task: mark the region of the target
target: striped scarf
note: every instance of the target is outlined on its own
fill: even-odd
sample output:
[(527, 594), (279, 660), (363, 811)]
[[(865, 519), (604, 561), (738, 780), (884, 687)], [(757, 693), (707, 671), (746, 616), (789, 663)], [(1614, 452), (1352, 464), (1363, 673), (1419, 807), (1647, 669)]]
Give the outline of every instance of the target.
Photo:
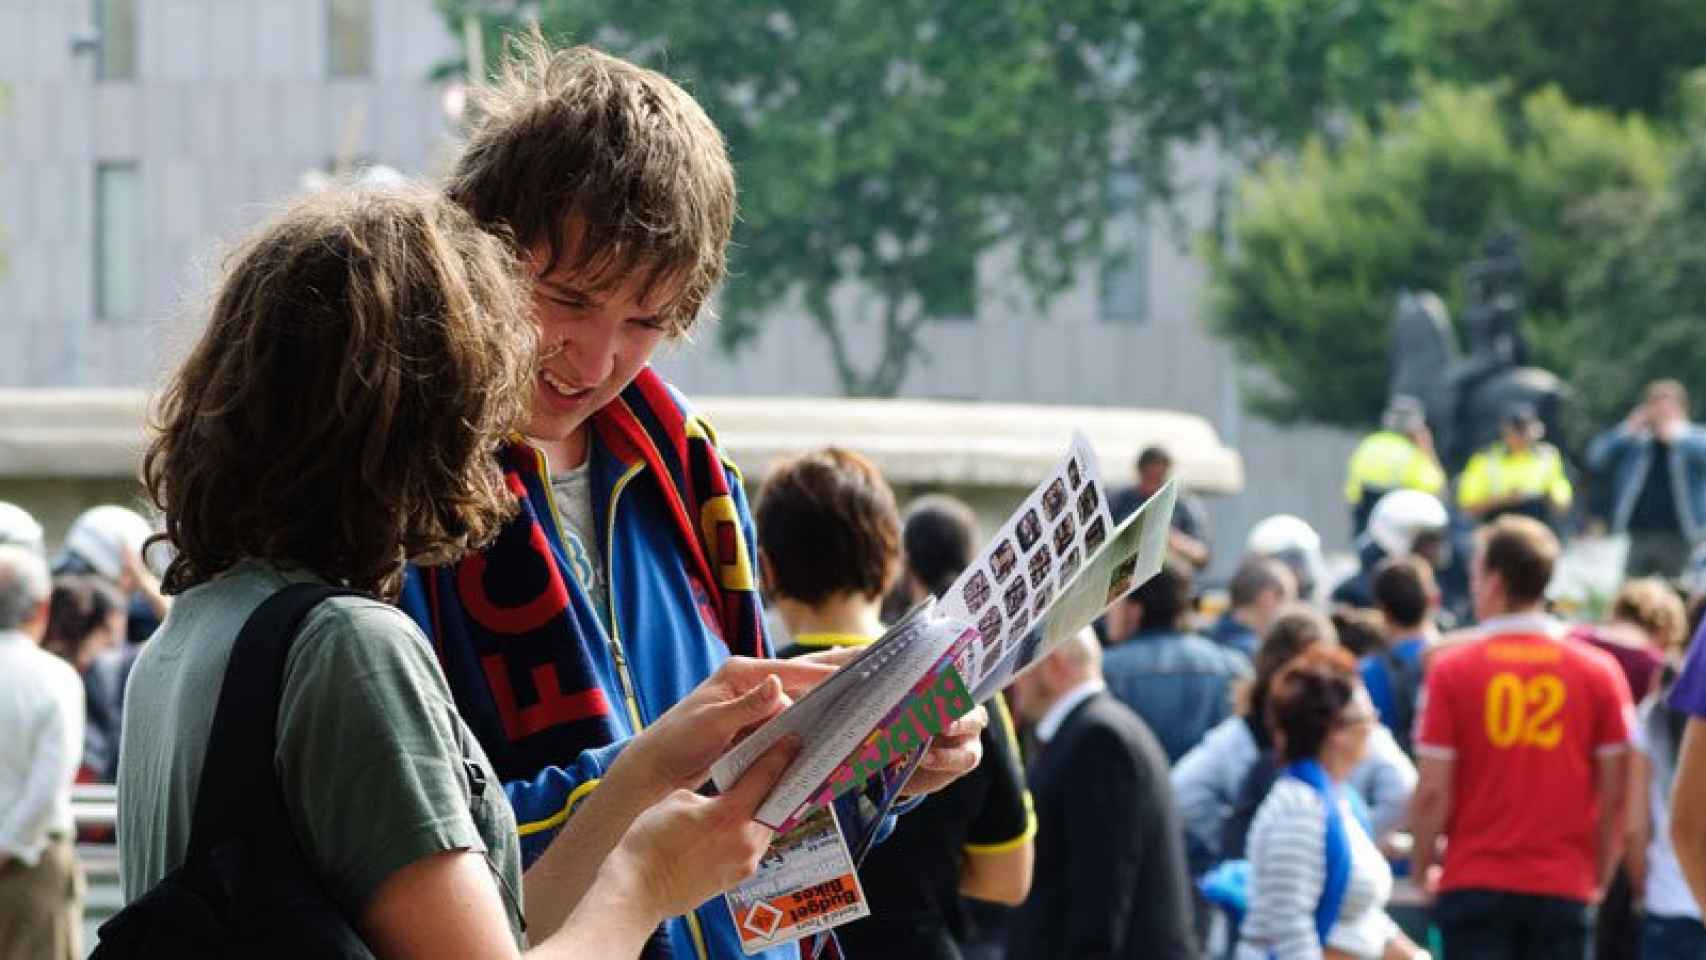
[[(533, 778), (544, 767), (615, 742), (621, 732), (595, 667), (604, 640), (582, 626), (601, 621), (596, 610), (582, 610), (587, 594), (570, 588), (569, 575), (553, 556), (551, 522), (540, 514), (551, 495), (534, 450), (514, 443), (498, 454), (507, 484), (520, 509), (489, 546), (448, 566), (425, 571), (434, 633), (465, 716), (484, 714), (490, 722), (474, 724), (504, 781)], [(751, 572), (750, 555), (723, 463), (710, 434), (698, 420), (686, 417), (662, 380), (648, 368), (619, 396), (593, 417), (599, 442), (626, 468), (644, 462), (677, 531), (680, 563), (704, 591), (706, 610), (691, 613), (716, 628), (732, 654), (764, 657), (761, 611)], [(477, 689), (468, 689), (469, 674), (451, 668), (464, 651), (476, 660)], [(514, 688), (531, 677), (537, 690), (532, 694)], [(621, 544), (604, 544), (607, 555)]]

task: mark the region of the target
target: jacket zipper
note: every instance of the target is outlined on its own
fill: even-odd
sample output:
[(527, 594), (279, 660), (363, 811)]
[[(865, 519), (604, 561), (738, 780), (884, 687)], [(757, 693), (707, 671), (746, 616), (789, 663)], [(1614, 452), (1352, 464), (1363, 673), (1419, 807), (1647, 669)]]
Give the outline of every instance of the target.
[[(634, 733), (638, 733), (645, 725), (638, 708), (636, 691), (621, 644), (614, 615), (613, 562), (609, 555), (608, 543), (613, 537), (616, 498), (627, 481), (642, 468), (637, 464), (619, 479), (612, 494), (609, 512), (610, 519), (605, 560), (607, 581), (606, 622), (607, 644), (616, 666)], [(534, 448), (543, 479), (549, 505), (559, 540), (559, 547), (571, 555), (574, 551), (566, 541), (566, 528), (556, 501), (556, 494), (551, 484), (551, 474), (548, 456), (542, 449)]]
[[(646, 726), (639, 710), (636, 691), (622, 643), (616, 611), (616, 586), (614, 576), (614, 532), (618, 499), (629, 482), (644, 469), (644, 463), (634, 465), (618, 478), (612, 490), (607, 510), (607, 533), (603, 559), (605, 564), (607, 595), (605, 611), (609, 648), (616, 666), (632, 725), (636, 734)], [(555, 491), (551, 488), (548, 458), (544, 451), (535, 449), (545, 480), (548, 501), (557, 529), (561, 548), (568, 550), (568, 544), (560, 542), (565, 530), (556, 502)], [(699, 960), (708, 960), (708, 951), (701, 925), (695, 910), (688, 910), (685, 917)]]

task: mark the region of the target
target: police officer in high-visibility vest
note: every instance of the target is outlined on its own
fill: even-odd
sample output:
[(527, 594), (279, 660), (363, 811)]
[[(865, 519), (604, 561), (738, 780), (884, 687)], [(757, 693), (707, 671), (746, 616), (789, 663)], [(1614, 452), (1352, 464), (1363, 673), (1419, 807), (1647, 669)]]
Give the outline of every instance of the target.
[(1574, 491), (1566, 473), (1563, 457), (1555, 446), (1543, 441), (1544, 425), (1533, 407), (1525, 404), (1512, 407), (1502, 419), (1502, 440), (1472, 456), (1458, 480), (1457, 495), (1460, 508), (1479, 522), (1487, 522), (1503, 514), (1516, 513), (1530, 516), (1556, 528), (1570, 509)]
[(1412, 489), (1438, 496), (1444, 491), (1446, 477), (1436, 455), (1422, 404), (1413, 397), (1398, 395), (1393, 397), (1382, 417), (1382, 428), (1363, 439), (1350, 458), (1347, 471), (1346, 498), (1352, 512), (1353, 534), (1360, 536), (1366, 528), (1372, 508), (1384, 495), (1398, 489)]

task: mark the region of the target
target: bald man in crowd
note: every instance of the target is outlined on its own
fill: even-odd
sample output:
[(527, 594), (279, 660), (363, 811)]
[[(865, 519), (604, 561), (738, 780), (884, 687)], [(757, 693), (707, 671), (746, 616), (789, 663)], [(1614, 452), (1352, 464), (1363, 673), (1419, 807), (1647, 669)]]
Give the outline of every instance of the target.
[(1100, 644), (1087, 628), (1044, 657), (1009, 689), (1015, 711), (1033, 725), (1040, 748), (1029, 769), (1038, 822), (1034, 882), (1029, 896), (1013, 918), (1008, 941), (1008, 960), (1040, 958), (1186, 958), (1196, 956), (1189, 883), (1179, 821), (1170, 790), (1166, 756), (1157, 740), (1138, 716), (1108, 693), (1102, 680)]

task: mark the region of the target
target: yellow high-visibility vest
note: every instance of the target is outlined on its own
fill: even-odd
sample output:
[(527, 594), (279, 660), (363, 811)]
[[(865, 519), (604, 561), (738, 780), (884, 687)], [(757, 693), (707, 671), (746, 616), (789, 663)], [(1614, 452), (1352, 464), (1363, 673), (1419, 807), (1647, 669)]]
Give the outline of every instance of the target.
[(1444, 489), (1446, 478), (1441, 467), (1408, 437), (1394, 431), (1378, 431), (1365, 438), (1358, 446), (1349, 459), (1345, 494), (1348, 503), (1355, 505), (1362, 501), (1366, 489), (1389, 491), (1399, 489), (1413, 489), (1436, 495)]
[(1502, 442), (1473, 455), (1458, 480), (1457, 496), (1459, 505), (1469, 511), (1496, 500), (1514, 496), (1525, 499), (1545, 498), (1558, 511), (1568, 510), (1573, 500), (1573, 488), (1566, 474), (1561, 453), (1549, 443), (1538, 443), (1521, 452), (1513, 452)]

